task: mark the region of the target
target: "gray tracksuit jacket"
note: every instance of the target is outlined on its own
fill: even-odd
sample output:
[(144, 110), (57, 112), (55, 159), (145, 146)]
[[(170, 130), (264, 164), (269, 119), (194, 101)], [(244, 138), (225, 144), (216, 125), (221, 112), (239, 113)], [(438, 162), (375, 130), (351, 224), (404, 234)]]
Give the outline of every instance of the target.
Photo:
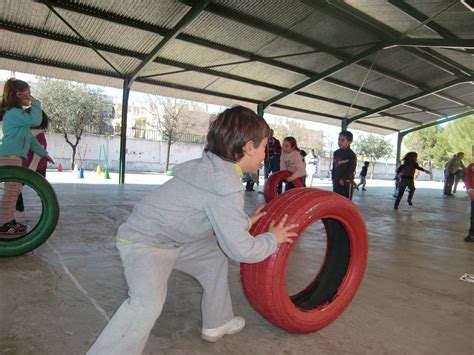
[(205, 238), (216, 237), (221, 248), (228, 257), (238, 262), (254, 263), (263, 260), (275, 251), (277, 245), (275, 237), (269, 232), (254, 237), (249, 234), (249, 222), (248, 217), (244, 211), (244, 189), (236, 170), (235, 164), (224, 160), (209, 152), (203, 152), (202, 158), (189, 161), (179, 165), (173, 169), (173, 178), (147, 195), (142, 201), (135, 206), (132, 213), (127, 220), (119, 229), (117, 237), (120, 241), (124, 239), (131, 242), (139, 242), (162, 248), (173, 248)]

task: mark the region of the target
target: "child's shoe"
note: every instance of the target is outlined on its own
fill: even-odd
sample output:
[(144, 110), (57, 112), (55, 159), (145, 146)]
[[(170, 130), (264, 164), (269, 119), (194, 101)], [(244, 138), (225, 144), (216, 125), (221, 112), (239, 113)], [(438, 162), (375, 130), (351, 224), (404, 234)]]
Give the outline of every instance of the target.
[(211, 329), (202, 329), (202, 339), (209, 342), (215, 342), (222, 338), (224, 335), (228, 335), (235, 334), (243, 330), (245, 326), (245, 320), (241, 317), (235, 317), (225, 324), (219, 327)]
[(10, 237), (16, 237), (25, 234), (26, 229), (26, 225), (24, 230), (17, 225), (14, 221), (11, 221), (0, 226), (0, 239), (4, 239)]

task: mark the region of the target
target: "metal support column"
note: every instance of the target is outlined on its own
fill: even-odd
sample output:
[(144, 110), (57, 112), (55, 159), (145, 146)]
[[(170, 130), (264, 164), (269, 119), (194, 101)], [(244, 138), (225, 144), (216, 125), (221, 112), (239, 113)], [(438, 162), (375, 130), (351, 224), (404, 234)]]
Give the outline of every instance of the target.
[(341, 131), (343, 131), (347, 130), (348, 126), (348, 121), (347, 117), (346, 117), (342, 119), (341, 124)]
[(120, 145), (119, 170), (119, 184), (125, 184), (125, 168), (126, 146), (126, 139), (127, 123), (128, 105), (130, 89), (129, 86), (129, 78), (124, 79), (123, 87), (122, 110), (121, 128)]
[(396, 168), (397, 166), (398, 168), (401, 157), (401, 149), (402, 141), (404, 136), (405, 135), (401, 132), (398, 133), (397, 142), (396, 160)]
[(264, 115), (264, 108), (263, 103), (259, 103), (257, 106), (257, 115), (263, 117)]

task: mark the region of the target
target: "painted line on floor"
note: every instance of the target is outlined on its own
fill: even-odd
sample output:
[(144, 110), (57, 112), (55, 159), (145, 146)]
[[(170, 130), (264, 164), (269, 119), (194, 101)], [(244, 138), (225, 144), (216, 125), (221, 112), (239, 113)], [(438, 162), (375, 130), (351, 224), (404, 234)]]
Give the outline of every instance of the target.
[(47, 241), (46, 243), (53, 251), (57, 256), (65, 272), (73, 282), (75, 285), (83, 294), (94, 306), (99, 313), (104, 317), (107, 322), (111, 320), (110, 319), (107, 314), (101, 306), (91, 297), (89, 295), (87, 292), (69, 270), (65, 264), (63, 258), (57, 250)]

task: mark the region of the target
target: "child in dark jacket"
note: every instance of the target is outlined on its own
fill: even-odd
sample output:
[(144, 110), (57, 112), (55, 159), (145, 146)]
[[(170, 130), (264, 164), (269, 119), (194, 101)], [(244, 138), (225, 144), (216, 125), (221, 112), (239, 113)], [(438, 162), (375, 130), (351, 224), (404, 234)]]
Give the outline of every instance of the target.
[(353, 134), (349, 131), (342, 131), (339, 135), (338, 142), (339, 149), (334, 152), (333, 159), (332, 175), (333, 191), (350, 199), (352, 199), (352, 192), (354, 175), (357, 163), (357, 158), (355, 154), (351, 149), (350, 146), (353, 140)]
[(364, 165), (362, 168), (359, 175), (360, 179), (360, 181), (358, 185), (357, 183), (356, 189), (359, 190), (359, 186), (363, 185), (362, 186), (362, 191), (366, 191), (365, 187), (366, 185), (366, 178), (368, 170), (369, 164), (370, 164), (367, 160), (365, 163), (364, 161)]
[(408, 152), (403, 159), (403, 163), (397, 170), (397, 175), (400, 175), (398, 194), (395, 202), (394, 209), (397, 210), (406, 188), (408, 187), (409, 192), (407, 200), (408, 204), (411, 206), (413, 205), (413, 198), (415, 190), (414, 179), (415, 171), (417, 170), (422, 171), (431, 175), (431, 171), (425, 169), (418, 165), (417, 160), (417, 152)]

